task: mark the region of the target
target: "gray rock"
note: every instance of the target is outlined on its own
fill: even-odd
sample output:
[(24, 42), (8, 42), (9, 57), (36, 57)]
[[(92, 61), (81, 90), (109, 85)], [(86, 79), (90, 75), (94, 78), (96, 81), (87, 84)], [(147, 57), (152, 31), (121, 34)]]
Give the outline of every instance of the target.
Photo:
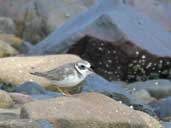
[(106, 80), (100, 76), (96, 74), (92, 74), (88, 76), (85, 80), (83, 84), (82, 92), (95, 92), (102, 93), (110, 97), (111, 97), (116, 100), (121, 101), (124, 103), (129, 104), (132, 102), (131, 99), (132, 101), (131, 97), (132, 99), (131, 95), (128, 95), (130, 94), (126, 92), (126, 91), (116, 84), (114, 84)]
[(171, 96), (171, 82), (168, 80), (163, 79), (159, 79), (157, 80), (150, 80), (143, 82), (136, 82), (128, 85), (128, 86), (127, 90), (131, 93), (135, 93), (136, 91), (145, 90), (149, 92), (151, 96), (159, 99), (167, 96)]
[(170, 105), (171, 107), (171, 97), (168, 97), (161, 99), (157, 101), (152, 101), (154, 102), (149, 103), (150, 106), (154, 108), (154, 110), (159, 118), (161, 119), (159, 120), (170, 121), (171, 121), (171, 110)]
[(156, 115), (153, 111), (153, 109), (149, 106), (145, 104), (140, 99), (136, 99), (136, 97), (134, 97), (128, 93), (122, 88), (121, 87), (106, 80), (100, 76), (96, 74), (90, 74), (85, 80), (83, 84), (82, 92), (96, 92), (101, 93), (110, 97), (118, 101), (120, 101), (128, 105), (128, 106), (132, 106), (137, 110), (143, 111), (151, 115), (156, 117)]
[(45, 89), (41, 86), (38, 84), (34, 82), (26, 82), (22, 84), (17, 86), (15, 90), (17, 92), (28, 94), (31, 94), (29, 95), (34, 94), (45, 94)]
[(8, 119), (6, 120), (1, 120), (0, 123), (0, 127), (3, 128), (41, 128), (38, 123), (32, 120), (24, 119)]
[(46, 99), (53, 98), (61, 96), (63, 96), (61, 93), (49, 91), (46, 91), (45, 94), (35, 94), (29, 95), (35, 100), (42, 100)]
[(52, 124), (47, 120), (37, 120), (38, 125), (39, 123), (40, 128), (54, 128)]
[(16, 104), (22, 104), (27, 103), (33, 101), (32, 97), (28, 95), (20, 93), (9, 93), (10, 96)]
[[(161, 27), (156, 24), (149, 18), (141, 14), (136, 12), (136, 10), (128, 6), (121, 4), (121, 1), (117, 0), (106, 0), (108, 1), (98, 0), (95, 5), (91, 7), (86, 11), (82, 13), (78, 16), (71, 19), (58, 29), (58, 28), (45, 39), (35, 46), (29, 53), (39, 54), (56, 52), (60, 52), (62, 49), (66, 49), (70, 46), (76, 41), (87, 35), (95, 36), (96, 38), (105, 39), (109, 41), (113, 41), (123, 40), (120, 42), (125, 41), (131, 42), (137, 46), (141, 47), (141, 48), (146, 50), (155, 55), (164, 56), (170, 56), (171, 54), (169, 48), (171, 47), (170, 42), (171, 37), (169, 33), (164, 31)], [(146, 45), (152, 43), (150, 42), (155, 42), (155, 45)], [(97, 24), (92, 29), (91, 28), (93, 24)], [(132, 54), (129, 48), (129, 54)], [(140, 28), (144, 28), (143, 30)], [(79, 28), (78, 26), (79, 23)], [(126, 50), (128, 49), (123, 49)]]
[(19, 115), (12, 113), (0, 113), (0, 121), (7, 120), (15, 119), (19, 119)]
[(163, 128), (171, 128), (171, 122), (165, 122), (161, 121), (160, 123), (162, 124)]
[(136, 91), (133, 93), (131, 94), (138, 99), (142, 100), (143, 102), (147, 104), (148, 103), (153, 101), (156, 100), (156, 99), (151, 96), (148, 91), (144, 90), (138, 90), (140, 91)]
[(6, 33), (11, 34), (15, 34), (16, 30), (16, 28), (15, 24), (11, 18), (5, 17), (0, 17), (0, 33)]

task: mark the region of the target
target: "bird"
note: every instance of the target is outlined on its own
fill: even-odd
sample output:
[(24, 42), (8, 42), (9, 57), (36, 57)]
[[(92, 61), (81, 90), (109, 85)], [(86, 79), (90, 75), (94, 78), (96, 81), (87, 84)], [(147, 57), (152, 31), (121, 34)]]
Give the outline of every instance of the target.
[(53, 69), (45, 72), (33, 72), (30, 74), (35, 75), (41, 77), (43, 77), (50, 81), (51, 84), (52, 82), (52, 85), (55, 85), (58, 91), (64, 95), (71, 95), (70, 93), (66, 92), (65, 92), (60, 88), (63, 87), (73, 87), (79, 85), (88, 75), (93, 73), (93, 70), (91, 69), (91, 65), (88, 61), (84, 60), (81, 60), (76, 62), (70, 63), (68, 63)]

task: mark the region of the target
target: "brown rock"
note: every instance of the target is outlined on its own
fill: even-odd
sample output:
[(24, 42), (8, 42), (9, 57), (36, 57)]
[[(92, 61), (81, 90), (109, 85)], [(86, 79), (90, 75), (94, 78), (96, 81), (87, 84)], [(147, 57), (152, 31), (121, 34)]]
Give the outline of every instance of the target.
[(24, 41), (18, 37), (14, 36), (16, 35), (8, 34), (0, 34), (0, 40), (1, 40), (9, 44), (14, 47), (14, 48), (19, 49), (19, 48), (22, 44)]
[[(83, 93), (81, 94), (68, 97), (60, 97), (58, 98), (41, 101), (37, 101), (26, 104), (24, 106), (21, 111), (21, 118), (29, 118), (34, 120), (45, 119), (49, 120), (50, 122), (54, 124), (55, 128), (62, 128), (66, 127), (73, 128), (100, 128), (98, 127), (107, 128), (155, 128), (162, 128), (162, 126), (154, 119), (146, 114), (138, 112), (124, 105), (117, 102), (112, 99), (100, 94), (94, 93)], [(42, 110), (42, 105), (44, 109)]]
[(13, 101), (7, 92), (0, 90), (0, 108), (8, 108), (12, 106), (13, 105)]
[(44, 78), (29, 74), (32, 72), (40, 72), (47, 71), (51, 69), (55, 68), (64, 64), (74, 62), (79, 60), (81, 59), (77, 56), (73, 55), (67, 55), (63, 54), (65, 55), (52, 55), (42, 56), (24, 57), (12, 57), (0, 59), (0, 79), (4, 82), (13, 84), (18, 85), (23, 83), (26, 81), (34, 81), (40, 84), (41, 85), (46, 87), (50, 85), (49, 81)]
[(5, 42), (0, 40), (0, 57), (13, 56), (18, 54), (18, 51), (10, 45), (9, 44)]

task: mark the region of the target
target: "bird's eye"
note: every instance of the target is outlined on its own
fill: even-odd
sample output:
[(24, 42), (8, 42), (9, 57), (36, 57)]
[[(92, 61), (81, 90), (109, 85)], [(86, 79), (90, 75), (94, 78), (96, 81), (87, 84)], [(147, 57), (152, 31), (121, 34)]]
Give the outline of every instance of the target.
[(79, 68), (83, 70), (86, 68), (84, 65), (80, 65)]

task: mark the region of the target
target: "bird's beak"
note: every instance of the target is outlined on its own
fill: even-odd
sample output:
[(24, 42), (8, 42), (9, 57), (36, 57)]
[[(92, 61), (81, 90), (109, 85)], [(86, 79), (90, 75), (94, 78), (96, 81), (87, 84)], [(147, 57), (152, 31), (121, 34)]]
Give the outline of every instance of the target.
[(92, 68), (89, 68), (89, 71), (94, 72)]

